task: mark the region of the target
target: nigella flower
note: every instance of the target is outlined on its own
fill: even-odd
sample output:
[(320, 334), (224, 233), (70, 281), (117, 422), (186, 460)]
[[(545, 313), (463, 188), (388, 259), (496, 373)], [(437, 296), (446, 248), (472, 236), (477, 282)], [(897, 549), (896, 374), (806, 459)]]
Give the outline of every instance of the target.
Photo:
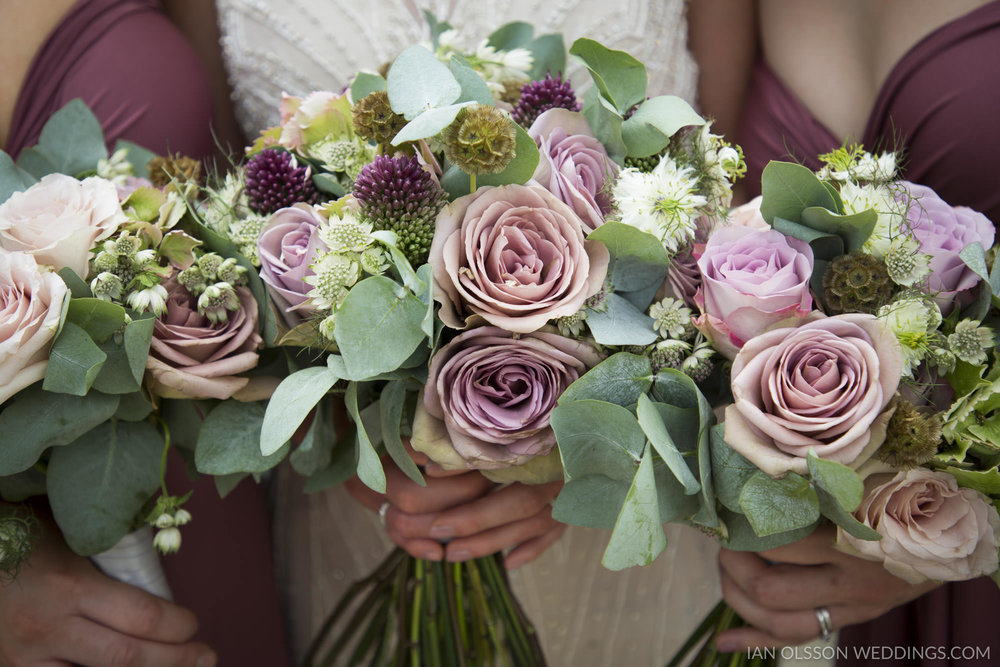
[(700, 208), (706, 205), (707, 199), (697, 193), (697, 183), (690, 168), (680, 168), (670, 156), (665, 156), (651, 173), (644, 173), (636, 169), (625, 169), (612, 190), (619, 212), (621, 222), (651, 234), (661, 241), (669, 252), (675, 252), (694, 240)]
[(581, 107), (574, 90), (569, 82), (565, 80), (558, 73), (554, 79), (550, 74), (546, 74), (546, 79), (527, 83), (521, 88), (520, 97), (511, 114), (513, 120), (523, 127), (529, 128), (544, 111), (554, 108), (563, 108), (573, 111), (579, 111)]
[(265, 149), (251, 158), (247, 164), (245, 173), (246, 189), (251, 208), (258, 213), (267, 214), (300, 202), (314, 203), (319, 195), (311, 178), (311, 171), (308, 167), (300, 166), (292, 153), (275, 149)]
[(426, 259), (434, 232), (434, 222), (444, 203), (444, 192), (435, 179), (422, 168), (416, 157), (398, 157), (392, 158), (380, 155), (362, 170), (355, 182), (353, 194), (360, 206), (359, 210), (362, 218), (372, 223), (376, 229), (393, 231), (397, 237), (397, 246), (414, 265), (422, 264)]

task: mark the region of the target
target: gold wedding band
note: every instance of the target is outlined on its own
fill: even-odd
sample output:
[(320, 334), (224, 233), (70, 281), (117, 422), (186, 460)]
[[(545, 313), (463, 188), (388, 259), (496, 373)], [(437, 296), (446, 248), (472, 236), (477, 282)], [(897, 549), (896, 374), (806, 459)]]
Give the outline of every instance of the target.
[(388, 501), (384, 501), (378, 509), (377, 514), (380, 523), (384, 528), (386, 525), (386, 519), (387, 513), (392, 504)]
[(825, 607), (819, 607), (814, 610), (814, 613), (819, 624), (820, 632), (820, 639), (825, 642), (829, 641), (832, 631), (832, 620), (829, 610)]

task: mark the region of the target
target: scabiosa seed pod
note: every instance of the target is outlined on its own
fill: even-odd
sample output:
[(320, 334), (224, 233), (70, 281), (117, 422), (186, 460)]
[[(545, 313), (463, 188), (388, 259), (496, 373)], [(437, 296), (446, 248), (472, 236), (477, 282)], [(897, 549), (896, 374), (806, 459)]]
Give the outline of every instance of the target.
[(579, 111), (581, 107), (574, 90), (568, 81), (562, 79), (561, 74), (557, 74), (555, 78), (547, 73), (545, 79), (527, 83), (521, 88), (520, 97), (511, 114), (515, 122), (526, 128), (530, 126), (541, 113), (552, 108), (563, 108), (573, 111)]
[(147, 170), (151, 182), (158, 188), (164, 188), (175, 182), (183, 184), (189, 182), (198, 183), (201, 175), (201, 163), (189, 157), (177, 155), (175, 156), (158, 156), (151, 159), (147, 164)]
[(353, 195), (360, 205), (360, 215), (377, 229), (393, 231), (397, 236), (397, 245), (415, 267), (425, 262), (432, 241), (435, 220), (444, 203), (444, 192), (435, 179), (422, 168), (416, 157), (391, 157), (379, 155), (360, 172), (354, 184)]
[(942, 434), (942, 425), (939, 413), (922, 412), (909, 402), (899, 398), (895, 411), (888, 424), (885, 441), (876, 454), (879, 459), (899, 469), (908, 469), (917, 467), (931, 460), (937, 452)]
[(863, 313), (874, 314), (892, 299), (895, 287), (883, 262), (870, 255), (862, 253), (853, 253), (833, 260), (824, 273), (822, 281), (823, 300), (828, 314), (833, 315), (845, 313)]
[(515, 156), (516, 127), (508, 116), (495, 107), (483, 105), (462, 108), (455, 121), (444, 131), (445, 154), (447, 158), (468, 174), (489, 174), (502, 172)]
[(315, 203), (318, 196), (317, 190), (311, 179), (311, 170), (306, 166), (299, 166), (294, 156), (286, 151), (274, 149), (265, 149), (255, 155), (248, 161), (245, 172), (245, 189), (250, 201), (250, 206), (256, 213), (269, 214), (297, 203)]
[(384, 146), (391, 146), (392, 140), (407, 123), (404, 117), (392, 111), (387, 93), (383, 91), (377, 91), (369, 94), (356, 103), (352, 111), (353, 126), (358, 135), (375, 143)]

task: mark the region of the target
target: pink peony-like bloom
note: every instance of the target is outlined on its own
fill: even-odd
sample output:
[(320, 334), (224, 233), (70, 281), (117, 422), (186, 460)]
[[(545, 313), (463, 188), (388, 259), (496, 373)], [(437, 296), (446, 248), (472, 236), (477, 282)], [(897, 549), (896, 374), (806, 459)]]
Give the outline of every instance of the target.
[(484, 187), (447, 205), (439, 215), (428, 261), (434, 269), (435, 297), (442, 305), (439, 316), (451, 328), (465, 328), (479, 318), (509, 331), (524, 333), (539, 329), (552, 319), (575, 314), (588, 298), (601, 290), (606, 274), (610, 254), (601, 242), (584, 240), (584, 227), (578, 216), (565, 204), (539, 185), (510, 185), (499, 187)]
[(41, 270), (31, 254), (0, 250), (0, 404), (22, 389), (44, 378), (48, 363), (50, 345), (58, 328), (67, 287), (55, 273)]
[(913, 584), (928, 580), (956, 582), (994, 573), (998, 567), (997, 550), (1000, 538), (1000, 518), (987, 497), (975, 490), (959, 487), (954, 477), (946, 473), (917, 468), (905, 472), (872, 474), (865, 479), (865, 494), (861, 504), (854, 514), (857, 519), (882, 535), (880, 541), (864, 541), (838, 530), (838, 545), (847, 551), (871, 560), (881, 561), (889, 572)]
[(518, 336), (496, 327), (485, 326), (465, 331), (439, 350), (431, 360), (428, 380), (424, 390), (422, 406), (430, 418), (443, 422), (448, 437), (434, 440), (421, 437), (421, 429), (414, 428), (413, 446), (443, 466), (452, 468), (493, 469), (521, 465), (533, 458), (547, 454), (555, 444), (555, 437), (549, 425), (549, 416), (562, 392), (576, 379), (600, 361), (600, 355), (591, 345), (553, 333), (535, 332)]
[(229, 312), (227, 322), (215, 324), (197, 311), (197, 299), (172, 278), (164, 283), (167, 293), (167, 312), (156, 320), (147, 365), (149, 383), (154, 393), (167, 398), (224, 399), (232, 397), (247, 386), (251, 379), (238, 375), (256, 367), (262, 340), (257, 332), (258, 310), (256, 302), (249, 290), (243, 287), (236, 288), (241, 306), (238, 310)]
[(812, 447), (818, 456), (856, 468), (866, 461), (884, 440), (887, 423), (893, 410), (888, 407), (901, 379), (902, 355), (894, 334), (872, 315), (851, 314), (820, 318), (795, 328), (784, 328), (767, 331), (746, 343), (732, 363), (731, 381), (734, 403), (725, 409), (725, 442), (756, 466), (775, 477), (790, 472), (807, 473), (807, 452)]
[(326, 246), (319, 237), (318, 232), (322, 219), (313, 207), (305, 204), (297, 204), (292, 207), (281, 209), (272, 214), (262, 229), (258, 239), (258, 254), (261, 265), (260, 275), (286, 324), (291, 328), (302, 322), (312, 312), (308, 307), (307, 293), (313, 288), (302, 279), (313, 274), (310, 266), (315, 260), (318, 253), (326, 250)]
[(769, 328), (797, 323), (810, 313), (812, 305), (809, 284), (813, 268), (813, 253), (808, 244), (773, 230), (766, 231), (732, 226), (717, 229), (709, 239), (697, 263), (703, 277), (701, 287), (694, 298), (702, 313), (695, 324), (722, 354), (732, 359), (744, 343)]
[(34, 255), (39, 264), (50, 265), (57, 269), (68, 267), (86, 280), (92, 249), (98, 242), (110, 237), (127, 219), (120, 205), (116, 186), (110, 181), (95, 177), (79, 181), (69, 176), (57, 173), (48, 175), (26, 190), (12, 195), (0, 208), (0, 246), (7, 250), (27, 252)]
[(588, 233), (604, 223), (606, 215), (611, 209), (610, 186), (620, 169), (608, 156), (604, 146), (594, 136), (589, 124), (582, 114), (560, 108), (553, 108), (541, 114), (535, 121), (528, 132), (539, 147), (540, 160), (532, 177), (574, 210), (583, 222)]
[(938, 295), (936, 299), (945, 315), (957, 305), (971, 301), (968, 291), (977, 285), (980, 279), (958, 255), (965, 246), (978, 241), (986, 251), (993, 245), (995, 234), (994, 226), (986, 216), (970, 208), (962, 206), (953, 207), (941, 199), (931, 188), (903, 181), (905, 192), (902, 196), (910, 198), (907, 214), (907, 223), (919, 243), (920, 251), (931, 256), (928, 289)]

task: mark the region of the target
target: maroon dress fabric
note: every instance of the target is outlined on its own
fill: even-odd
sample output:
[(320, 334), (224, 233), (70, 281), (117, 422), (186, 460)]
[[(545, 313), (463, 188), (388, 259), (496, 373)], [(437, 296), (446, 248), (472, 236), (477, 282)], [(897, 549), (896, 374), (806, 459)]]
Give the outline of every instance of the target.
[[(869, 149), (902, 149), (904, 177), (932, 188), (951, 204), (969, 206), (985, 213), (992, 221), (1000, 221), (1000, 174), (995, 167), (1000, 150), (1000, 67), (996, 64), (1000, 48), (1000, 2), (992, 2), (936, 30), (908, 51), (890, 73), (877, 98), (861, 142)], [(871, 622), (847, 628), (841, 631), (838, 664), (852, 667), (861, 665), (938, 667), (1000, 664), (1000, 588), (987, 578), (946, 585)], [(769, 160), (793, 160), (815, 169), (821, 166), (816, 157), (842, 144), (769, 69), (765, 62), (758, 62), (742, 120), (738, 143), (743, 147), (748, 163), (747, 185), (753, 196), (760, 193), (760, 174)]]
[[(127, 139), (162, 154), (171, 151), (205, 159), (216, 151), (210, 127), (211, 109), (209, 82), (194, 51), (153, 0), (80, 0), (68, 11), (36, 55), (19, 93), (6, 151), (13, 155), (36, 143), (46, 119), (73, 98), (82, 98), (98, 116), (110, 148), (119, 139)], [(268, 513), (261, 488), (246, 480), (223, 503), (209, 477), (190, 483), (178, 458), (174, 458), (168, 472), (168, 487), (179, 496), (193, 487), (195, 492), (187, 506), (194, 518), (183, 530), (183, 549), (163, 561), (177, 603), (194, 610), (199, 619), (199, 639), (209, 644), (220, 656), (220, 665), (265, 665), (279, 667), (290, 664), (273, 567)]]

